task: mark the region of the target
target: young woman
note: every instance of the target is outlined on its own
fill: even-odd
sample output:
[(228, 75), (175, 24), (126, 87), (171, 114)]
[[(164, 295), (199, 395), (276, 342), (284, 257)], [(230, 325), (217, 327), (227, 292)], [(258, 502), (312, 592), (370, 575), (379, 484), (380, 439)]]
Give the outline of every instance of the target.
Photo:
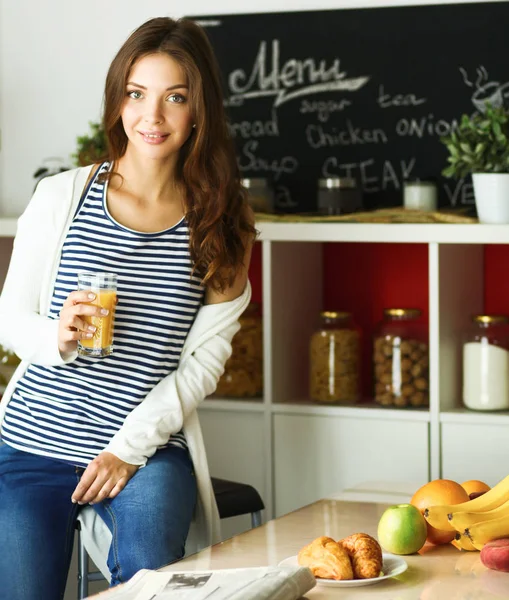
[[(142, 25), (125, 42), (110, 66), (105, 87), (104, 125), (109, 147), (105, 162), (43, 179), (19, 223), (10, 265), (0, 301), (0, 341), (23, 359), (6, 391), (1, 406), (0, 481), (0, 576), (3, 597), (13, 600), (58, 600), (63, 597), (77, 513), (89, 504), (111, 533), (108, 561), (112, 586), (129, 579), (139, 568), (157, 568), (182, 557), (191, 519), (195, 519), (203, 545), (218, 540), (218, 517), (195, 407), (215, 388), (231, 349), (231, 341), (251, 294), (247, 274), (256, 229), (239, 178), (234, 149), (226, 126), (218, 68), (206, 35), (193, 21), (155, 18)], [(78, 271), (118, 273), (114, 353), (102, 358), (77, 355), (77, 342), (94, 336), (84, 317), (102, 315), (100, 306), (93, 305), (87, 292), (76, 290)]]

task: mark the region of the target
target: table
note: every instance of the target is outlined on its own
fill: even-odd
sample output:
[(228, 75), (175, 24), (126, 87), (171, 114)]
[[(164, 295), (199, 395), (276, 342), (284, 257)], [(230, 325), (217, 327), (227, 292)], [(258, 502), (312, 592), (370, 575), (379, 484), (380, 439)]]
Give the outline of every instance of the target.
[[(199, 570), (275, 565), (285, 558), (297, 554), (300, 548), (320, 535), (327, 535), (337, 540), (357, 532), (365, 532), (375, 537), (379, 519), (388, 505), (369, 502), (350, 502), (334, 500), (321, 500), (213, 546), (162, 569), (166, 571)], [(404, 557), (408, 564), (408, 570), (400, 576), (386, 580), (371, 586), (352, 588), (329, 588), (317, 586), (305, 595), (308, 600), (361, 600), (374, 598), (381, 600), (500, 600), (509, 598), (509, 574), (487, 570), (480, 562), (479, 553), (459, 551), (451, 545), (437, 546), (427, 544), (416, 554)]]

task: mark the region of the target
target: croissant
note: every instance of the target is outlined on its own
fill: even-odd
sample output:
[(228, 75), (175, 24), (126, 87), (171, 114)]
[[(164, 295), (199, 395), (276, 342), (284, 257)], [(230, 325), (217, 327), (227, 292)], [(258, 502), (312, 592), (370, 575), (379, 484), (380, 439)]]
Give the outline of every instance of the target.
[(377, 541), (366, 533), (355, 533), (337, 542), (346, 550), (351, 560), (355, 579), (362, 579), (375, 578), (379, 576), (382, 569), (383, 564), (381, 547)]
[(354, 578), (351, 562), (347, 550), (330, 537), (323, 536), (316, 539), (308, 545), (301, 549), (298, 555), (298, 561), (299, 565), (309, 567), (315, 577), (328, 579), (343, 580)]

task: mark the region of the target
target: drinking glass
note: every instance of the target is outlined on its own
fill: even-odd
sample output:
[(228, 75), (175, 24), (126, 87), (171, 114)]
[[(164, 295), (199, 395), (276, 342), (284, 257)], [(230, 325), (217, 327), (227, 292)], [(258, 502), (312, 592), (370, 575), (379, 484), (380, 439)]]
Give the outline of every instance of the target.
[(83, 356), (102, 357), (112, 354), (113, 350), (113, 339), (115, 310), (117, 299), (117, 274), (108, 272), (99, 272), (95, 273), (85, 272), (78, 272), (78, 289), (80, 290), (93, 292), (96, 296), (94, 300), (87, 303), (89, 304), (99, 306), (108, 310), (108, 315), (104, 316), (82, 316), (83, 320), (88, 324), (97, 327), (92, 338), (78, 340), (78, 354)]

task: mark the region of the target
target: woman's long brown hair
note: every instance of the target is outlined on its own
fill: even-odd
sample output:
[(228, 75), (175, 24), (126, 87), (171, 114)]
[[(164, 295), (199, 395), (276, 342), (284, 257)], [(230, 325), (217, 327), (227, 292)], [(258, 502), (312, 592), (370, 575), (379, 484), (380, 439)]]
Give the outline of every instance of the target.
[(191, 114), (196, 127), (180, 151), (177, 165), (176, 180), (184, 186), (186, 217), (190, 234), (190, 251), (194, 271), (202, 278), (203, 284), (220, 291), (232, 285), (243, 264), (246, 247), (254, 238), (256, 231), (249, 217), (245, 190), (241, 185), (234, 145), (229, 133), (224, 109), (219, 68), (212, 47), (203, 29), (189, 19), (174, 20), (162, 17), (149, 20), (133, 32), (118, 52), (111, 64), (106, 80), (103, 123), (108, 149), (107, 159), (113, 163), (124, 155), (128, 141), (121, 119), (121, 111), (125, 100), (128, 77), (134, 64), (142, 57), (156, 53), (164, 53), (176, 60), (187, 75)]

